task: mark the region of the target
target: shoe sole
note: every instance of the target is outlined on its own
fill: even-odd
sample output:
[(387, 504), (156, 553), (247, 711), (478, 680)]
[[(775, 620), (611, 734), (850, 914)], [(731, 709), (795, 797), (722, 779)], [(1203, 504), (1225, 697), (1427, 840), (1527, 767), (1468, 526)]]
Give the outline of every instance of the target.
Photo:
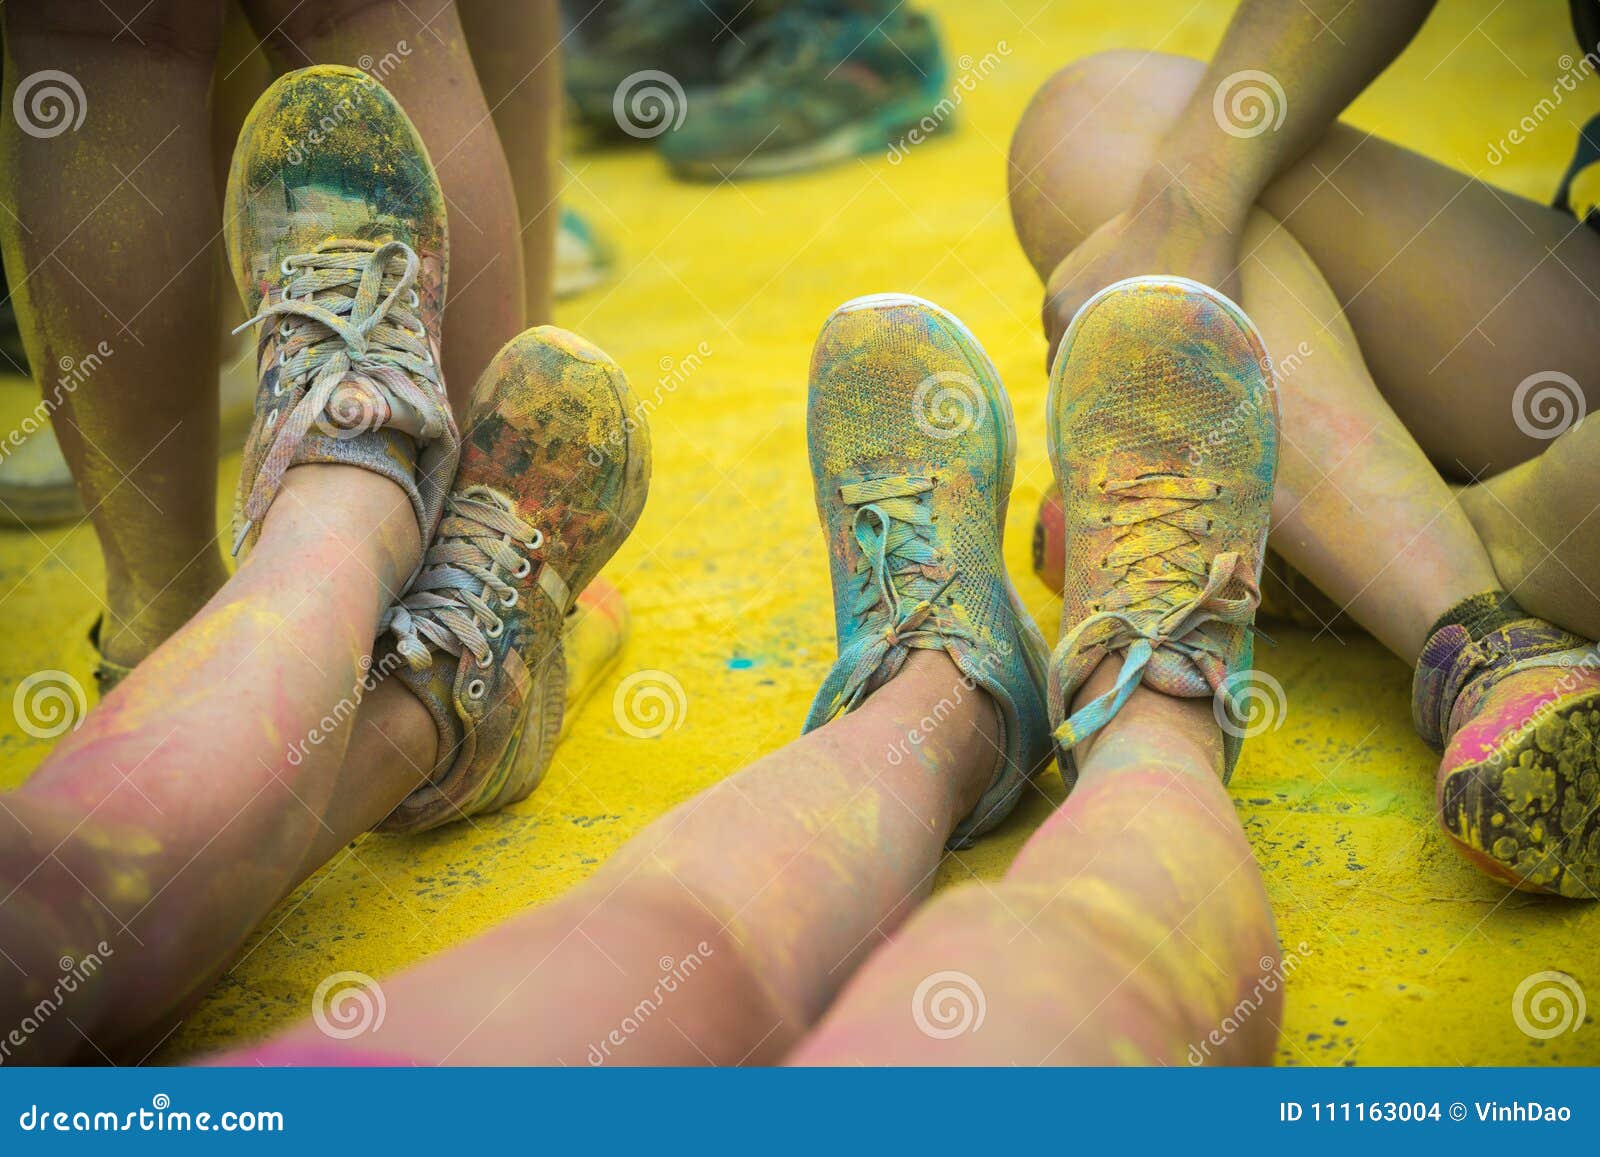
[(1497, 757), (1457, 767), (1446, 776), (1438, 793), (1439, 819), (1447, 835), (1466, 858), (1488, 874), (1515, 887), (1582, 899), (1600, 899), (1600, 692), (1599, 688), (1577, 694), (1543, 717), (1536, 726), (1519, 728), (1512, 742), (1496, 751)]
[[(931, 115), (928, 96), (893, 103), (866, 120), (843, 125), (806, 144), (766, 153), (756, 153), (729, 165), (711, 161), (668, 160), (669, 169), (676, 177), (701, 182), (716, 182), (738, 178), (764, 179), (790, 175), (829, 166), (891, 145)], [(949, 128), (949, 121), (941, 121), (932, 129), (923, 129), (925, 136), (935, 135)]]

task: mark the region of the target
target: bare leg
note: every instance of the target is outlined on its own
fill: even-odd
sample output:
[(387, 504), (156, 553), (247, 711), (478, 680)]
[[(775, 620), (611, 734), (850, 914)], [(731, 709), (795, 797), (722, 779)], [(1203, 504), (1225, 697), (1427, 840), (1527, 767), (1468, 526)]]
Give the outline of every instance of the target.
[(517, 206), (506, 158), (475, 72), (453, 0), (413, 2), (357, 0), (305, 4), (297, 0), (246, 0), (243, 7), (281, 70), (317, 63), (362, 67), (392, 92), (419, 130), (443, 187), (450, 220), (450, 267), (442, 346), (445, 376), (458, 421), (464, 421), (472, 388), (499, 348), (524, 328), (522, 248), (519, 242)]
[[(1505, 585), (1534, 613), (1593, 638), (1600, 620), (1600, 583), (1529, 583), (1491, 568), (1519, 545), (1502, 541), (1502, 525), (1453, 506), (1441, 481), (1429, 477), (1423, 453), (1446, 475), (1473, 476), (1511, 466), (1546, 447), (1512, 421), (1512, 394), (1528, 375), (1555, 368), (1585, 383), (1600, 381), (1600, 347), (1590, 339), (1595, 305), (1578, 278), (1600, 276), (1600, 239), (1558, 212), (1512, 196), (1345, 126), (1340, 126), (1268, 189), (1245, 237), (1244, 302), (1281, 366), (1295, 358), (1281, 397), (1285, 447), (1273, 545), (1400, 656), (1413, 662), (1424, 630), (1458, 597)], [(1019, 125), (1012, 148), (1012, 206), (1019, 237), (1042, 278), (1097, 225), (1129, 206), (1157, 142), (1197, 84), (1204, 66), (1180, 57), (1119, 51), (1080, 60), (1046, 83)], [(1550, 486), (1588, 494), (1600, 486), (1600, 462), (1574, 453), (1559, 478), (1547, 470), (1539, 492), (1519, 494), (1511, 509), (1530, 528), (1551, 521)], [(1580, 577), (1600, 569), (1600, 535), (1540, 535), (1558, 562)]]
[(253, 554), (199, 616), (145, 662), (59, 746), (25, 787), (0, 799), (0, 946), (23, 978), (0, 987), (0, 1002), (14, 1022), (56, 979), (58, 956), (82, 957), (103, 942), (111, 948), (103, 968), (74, 1002), (69, 1017), (53, 1018), (27, 1045), (36, 1057), (117, 1051), (183, 1007), (231, 957), (253, 926), (316, 860), (382, 818), (418, 782), (409, 760), (381, 756), (401, 744), (419, 766), (431, 767), (435, 729), (405, 688), (384, 684), (362, 705), (359, 731), (379, 731), (351, 761), (349, 772), (363, 779), (336, 792), (352, 728), (339, 722), (351, 713), (380, 614), (421, 555), (415, 519), (401, 491), (384, 478), (348, 467), (307, 466), (290, 471)]
[[(1273, 546), (1398, 655), (1414, 662), (1432, 622), (1460, 599), (1498, 586), (1486, 552), (1445, 483), (1378, 391), (1336, 298), (1297, 240), (1264, 211), (1256, 211), (1245, 238), (1244, 305), (1280, 364), (1283, 449), (1274, 512)], [(1149, 158), (1141, 151), (1164, 126), (1165, 108), (1127, 107), (1112, 97), (1092, 113), (1104, 92), (1102, 70), (1119, 67), (1131, 91), (1170, 59), (1127, 53), (1096, 58), (1060, 73), (1038, 94), (1015, 134), (1012, 150), (1012, 204), (1019, 234), (1036, 268), (1047, 271), (1100, 222), (1119, 210), (1118, 195), (1128, 199)], [(1086, 180), (1089, 164), (1100, 176)]]
[[(821, 1024), (788, 1059), (791, 1064), (1096, 1064), (1269, 1063), (1281, 1015), (1276, 936), (1260, 873), (1220, 776), (1221, 743), (1210, 700), (1176, 700), (1141, 687), (1107, 728), (1078, 751), (1079, 783), (1064, 805), (1033, 835), (998, 886), (969, 883), (936, 898), (863, 966)], [(1110, 688), (1118, 661), (1106, 661), (1077, 696), (1080, 705)], [(1230, 1033), (1222, 1023), (1231, 1016), (1239, 1025)]]
[(509, 5), (492, 0), (456, 0), (470, 51), (509, 163), (519, 213), (525, 284), (526, 325), (549, 324), (553, 315), (553, 267), (556, 230), (559, 219), (558, 194), (552, 172), (558, 162), (560, 118), (564, 101), (558, 44), (560, 16), (556, 0), (535, 0)]
[(51, 136), (28, 132), (9, 112), (3, 117), (0, 233), (27, 352), (51, 413), (54, 429), (95, 527), (105, 561), (108, 593), (99, 644), (108, 659), (125, 666), (139, 661), (194, 614), (227, 576), (216, 545), (218, 210), (210, 163), (208, 96), (220, 28), (220, 9), (212, 0), (119, 1), (110, 5), (8, 4), (3, 10), (7, 59), (4, 105), (10, 111), (19, 82), (44, 70), (64, 71), (82, 86), (83, 124)]
[[(461, 1063), (755, 1063), (775, 1061), (817, 1019), (851, 970), (928, 892), (947, 834), (986, 788), (996, 757), (996, 717), (986, 696), (964, 685), (943, 654), (918, 651), (901, 673), (860, 708), (769, 755), (648, 827), (586, 883), (555, 902), (383, 983), (387, 1010), (381, 1041), (355, 1041), (421, 1061)], [(274, 1050), (328, 1046), (328, 1040), (308, 1023), (275, 1040)], [(941, 701), (950, 711), (920, 745), (907, 745), (907, 737)]]

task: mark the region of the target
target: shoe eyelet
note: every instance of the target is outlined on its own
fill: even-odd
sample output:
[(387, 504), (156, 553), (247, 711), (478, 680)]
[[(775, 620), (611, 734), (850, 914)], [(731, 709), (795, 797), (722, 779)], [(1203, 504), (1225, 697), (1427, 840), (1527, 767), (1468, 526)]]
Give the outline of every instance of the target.
[(524, 558), (519, 564), (517, 568), (512, 572), (514, 577), (520, 579), (526, 578), (531, 573), (532, 565), (530, 560)]
[(541, 548), (544, 541), (543, 531), (536, 528), (532, 538), (526, 542), (526, 548), (533, 550), (537, 550)]
[(279, 418), (279, 411), (275, 410), (269, 410), (264, 426), (264, 430), (268, 431), (272, 430), (275, 426)]
[(407, 308), (414, 310), (420, 307), (420, 295), (413, 287), (408, 293), (406, 304)]
[(281, 377), (274, 382), (271, 393), (274, 398), (279, 398), (283, 396), (284, 390), (284, 384)]
[(482, 661), (475, 659), (474, 661), (479, 670), (487, 670), (492, 664), (493, 660), (492, 656)]
[(476, 699), (482, 698), (486, 690), (486, 683), (481, 679), (473, 679), (469, 684), (467, 688), (467, 695), (469, 698)]
[(285, 276), (294, 276), (294, 270), (287, 255), (280, 261), (280, 272)]
[(508, 609), (513, 608), (518, 604), (519, 598), (519, 592), (513, 589), (509, 592), (508, 596), (503, 596), (500, 600), (500, 606)]
[(502, 621), (496, 619), (491, 628), (484, 629), (484, 633), (488, 638), (495, 639), (500, 638), (504, 630), (504, 625)]

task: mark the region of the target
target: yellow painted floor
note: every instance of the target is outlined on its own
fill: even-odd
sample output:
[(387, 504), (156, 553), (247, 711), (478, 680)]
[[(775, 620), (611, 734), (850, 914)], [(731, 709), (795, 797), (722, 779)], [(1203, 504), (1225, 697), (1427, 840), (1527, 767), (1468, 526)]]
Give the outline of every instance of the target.
[[(1231, 5), (1221, 0), (1109, 5), (1074, 0), (967, 3), (938, 2), (952, 59), (998, 53), (1002, 64), (965, 99), (958, 133), (915, 148), (899, 166), (877, 156), (791, 181), (710, 188), (670, 182), (648, 149), (570, 157), (570, 197), (623, 251), (622, 278), (562, 307), (558, 320), (608, 348), (647, 397), (694, 354), (700, 360), (652, 414), (656, 477), (644, 520), (609, 572), (629, 600), (636, 630), (619, 666), (583, 711), (540, 792), (511, 811), (419, 838), (371, 836), (355, 843), (272, 914), (239, 961), (158, 1054), (172, 1062), (305, 1016), (317, 981), (343, 968), (383, 976), (573, 886), (645, 822), (794, 735), (832, 652), (827, 572), (806, 476), (802, 404), (810, 343), (829, 309), (854, 294), (894, 290), (920, 294), (955, 310), (983, 340), (1009, 385), (1023, 435), (1007, 555), (1031, 610), (1054, 638), (1058, 604), (1029, 573), (1030, 520), (1050, 475), (1042, 443), (1043, 343), (1036, 324), (1039, 289), (1010, 234), (1002, 165), (1011, 127), (1035, 87), (1057, 66), (1096, 49), (1133, 46), (1204, 55), (1215, 45)], [(1408, 670), (1369, 640), (1278, 632), (1258, 661), (1284, 684), (1291, 707), (1282, 728), (1248, 744), (1232, 790), (1270, 887), (1284, 946), (1302, 958), (1290, 984), (1279, 1059), (1286, 1064), (1600, 1063), (1600, 1031), (1593, 1012), (1580, 1030), (1546, 1042), (1528, 1038), (1511, 1018), (1512, 993), (1527, 975), (1556, 968), (1574, 975), (1600, 1003), (1600, 908), (1509, 894), (1472, 871), (1449, 850), (1431, 820), (1432, 760), (1409, 725)], [(1548, 93), (1575, 53), (1563, 0), (1448, 0), (1397, 67), (1351, 113), (1354, 121), (1467, 170), (1486, 170), (1486, 147)], [(88, 684), (88, 650), (74, 635), (95, 608), (101, 566), (89, 531), (0, 533), (0, 602), (7, 619), (0, 696), (38, 669), (64, 666)], [(1547, 199), (1570, 154), (1576, 123), (1600, 109), (1600, 82), (1592, 81), (1492, 175), (1515, 192)], [(630, 737), (614, 720), (611, 693), (621, 677), (644, 668), (669, 672), (686, 691), (682, 726), (653, 741)], [(944, 864), (942, 884), (997, 875), (1062, 793), (1052, 772), (1001, 833)], [(0, 718), (0, 786), (20, 783), (48, 750)], [(13, 423), (33, 399), (14, 381), (0, 393), (0, 416)], [(224, 465), (221, 492), (231, 495), (237, 457)]]

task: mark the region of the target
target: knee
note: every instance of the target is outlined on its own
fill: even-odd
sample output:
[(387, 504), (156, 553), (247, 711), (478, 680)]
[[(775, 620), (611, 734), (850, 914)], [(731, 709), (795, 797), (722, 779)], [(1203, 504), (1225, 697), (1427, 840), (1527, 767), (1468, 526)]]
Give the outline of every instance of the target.
[(1204, 63), (1186, 57), (1129, 50), (1109, 50), (1081, 58), (1055, 72), (1040, 86), (1021, 117), (1011, 141), (1008, 172), (1010, 203), (1019, 239), (1042, 277), (1087, 234), (1126, 206), (1153, 158), (1157, 142), (1188, 101), (1204, 70)]

